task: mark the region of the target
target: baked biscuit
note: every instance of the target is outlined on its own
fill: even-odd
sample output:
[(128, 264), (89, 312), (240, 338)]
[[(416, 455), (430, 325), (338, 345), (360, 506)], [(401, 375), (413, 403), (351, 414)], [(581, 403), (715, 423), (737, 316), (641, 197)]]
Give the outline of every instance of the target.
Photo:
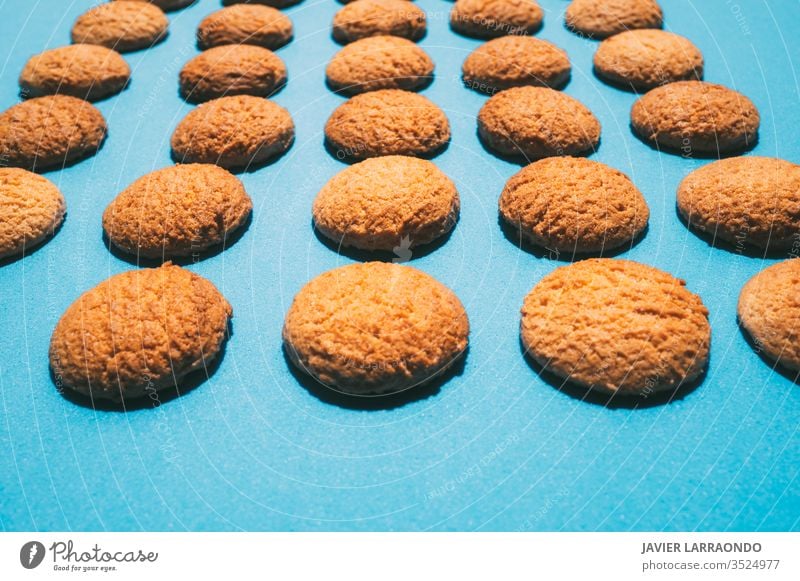
[(19, 168), (0, 168), (0, 259), (25, 253), (55, 233), (63, 221), (66, 210), (65, 200), (61, 192), (52, 182), (41, 176)]
[(478, 115), (478, 133), (486, 145), (500, 154), (510, 156), (523, 156), (530, 161), (550, 156), (575, 155), (594, 150), (599, 143), (601, 128), (599, 122), (590, 110), (574, 98), (549, 88), (528, 86), (511, 88), (495, 94), (483, 105)]
[(517, 230), (522, 238), (535, 245), (552, 251), (573, 253), (594, 253), (617, 248), (630, 243), (645, 230), (649, 217), (649, 209), (641, 193), (625, 174), (604, 164), (583, 158), (565, 157), (554, 157), (541, 160), (526, 166), (508, 181), (499, 200), (500, 215), (506, 223)]
[(634, 131), (644, 140), (673, 151), (682, 152), (684, 156), (691, 157), (693, 152), (704, 154), (716, 154), (740, 151), (754, 145), (757, 139), (760, 117), (755, 105), (745, 96), (724, 86), (700, 81), (681, 81), (655, 88), (637, 100), (631, 110), (631, 124)]
[(167, 34), (169, 22), (163, 11), (152, 3), (126, 0), (100, 4), (88, 10), (76, 19), (71, 32), (72, 42), (99, 45), (121, 52), (128, 52), (148, 48), (164, 39)]
[(107, 129), (106, 123), (100, 111), (86, 101), (65, 95), (49, 95), (28, 100), (13, 106), (0, 114), (0, 157), (7, 166), (41, 170), (68, 163), (92, 155), (97, 152), (104, 140)]
[(131, 0), (129, 1), (149, 2), (157, 6), (162, 10), (166, 12), (178, 10), (187, 7), (197, 0)]
[(238, 95), (243, 94), (266, 97), (274, 93), (286, 83), (286, 67), (282, 59), (270, 50), (255, 45), (241, 44), (239, 45), (228, 45), (211, 48), (198, 55), (185, 64), (179, 75), (180, 92), (183, 97), (192, 102), (202, 102), (229, 95)]
[(335, 40), (343, 44), (367, 37), (388, 35), (401, 37), (414, 41), (419, 40), (426, 33), (426, 15), (424, 11), (407, 0), (357, 0), (348, 4), (339, 10), (334, 17), (332, 34)]
[(124, 401), (146, 396), (157, 400), (156, 392), (169, 387), (179, 387), (183, 378), (191, 372), (208, 368), (220, 353), (227, 334), (228, 323), (233, 313), (230, 305), (211, 282), (183, 268), (167, 263), (159, 268), (128, 271), (111, 277), (79, 297), (63, 314), (52, 335), (49, 354), (51, 370), (57, 386), (67, 388), (96, 400)]
[(609, 393), (649, 395), (655, 392), (673, 390), (700, 377), (707, 364), (711, 333), (707, 311), (700, 298), (686, 289), (684, 282), (663, 271), (632, 261), (600, 258), (581, 261), (557, 269), (538, 282), (525, 299), (521, 312), (521, 339), (526, 352), (547, 371), (581, 386)]
[(533, 34), (541, 28), (544, 15), (543, 11), (535, 0), (456, 0), (450, 14), (450, 24), (452, 29), (464, 35), (480, 38), (492, 38), (510, 35), (520, 35)]
[(656, 0), (572, 0), (565, 12), (565, 23), (568, 29), (579, 34), (592, 38), (602, 39), (618, 33), (633, 29), (657, 29), (663, 26), (663, 13)]
[(112, 201), (103, 213), (103, 227), (111, 243), (125, 252), (138, 256), (161, 259), (195, 254), (221, 244), (246, 222), (252, 211), (252, 202), (240, 180), (224, 169), (211, 164), (188, 164), (169, 167), (152, 172), (136, 180)]
[(543, 86), (558, 89), (564, 86), (570, 78), (571, 64), (566, 52), (546, 41), (527, 36), (506, 36), (488, 41), (474, 50), (465, 60), (462, 66), (462, 74), (465, 85), (470, 88), (492, 94), (497, 91), (524, 85)]
[(302, 0), (222, 0), (223, 6), (229, 6), (242, 3), (259, 4), (281, 9), (282, 8), (286, 8), (302, 2)]
[(404, 156), (384, 156), (365, 160), (343, 170), (326, 183), (315, 199), (313, 206), (314, 223), (321, 233), (339, 245), (367, 250), (378, 250), (399, 252), (427, 244), (449, 232), (457, 222), (460, 204), (459, 195), (453, 182), (430, 161)]
[(375, 36), (361, 39), (345, 46), (332, 58), (326, 69), (326, 78), (329, 85), (333, 90), (350, 95), (381, 89), (394, 89), (415, 90), (425, 85), (433, 77), (434, 63), (424, 50), (405, 38), (389, 36)]
[(183, 163), (213, 163), (225, 168), (244, 168), (262, 163), (287, 151), (294, 141), (294, 124), (288, 111), (275, 103), (264, 98), (245, 95), (238, 95), (211, 100), (199, 106), (187, 114), (174, 131), (171, 140), (172, 151), (176, 161)]
[(464, 307), (453, 292), (430, 276), (414, 268), (392, 263), (370, 262), (363, 264), (352, 264), (326, 272), (307, 283), (296, 296), (285, 318), (283, 337), (286, 355), (297, 368), (327, 386), (348, 393), (362, 395), (394, 393), (414, 387), (435, 378), (460, 358), (467, 347), (469, 324)]
[(677, 192), (677, 203), (679, 211), (690, 227), (738, 246), (746, 245), (768, 250), (788, 250), (800, 242), (800, 166), (781, 159), (753, 156), (728, 158), (711, 163), (689, 174), (681, 183)]
[(19, 82), (21, 93), (24, 98), (55, 94), (69, 95), (92, 101), (98, 100), (120, 92), (128, 83), (130, 76), (130, 68), (124, 59), (116, 51), (97, 45), (75, 44), (49, 50), (34, 56), (28, 60), (20, 75)]
[(289, 17), (272, 7), (260, 5), (237, 4), (214, 12), (202, 20), (197, 30), (197, 41), (199, 48), (203, 50), (216, 46), (231, 44), (251, 44), (264, 47), (271, 50), (275, 50), (287, 44), (293, 37), (293, 25)]
[(739, 322), (753, 340), (755, 349), (792, 371), (800, 371), (800, 260), (794, 258), (773, 265), (758, 273), (745, 284), (740, 293), (737, 311)]
[(450, 128), (448, 120), (443, 111), (426, 97), (407, 91), (386, 89), (366, 93), (353, 97), (338, 107), (329, 118), (325, 127), (326, 140), (338, 159), (360, 159), (388, 155), (408, 155), (422, 157), (434, 154), (445, 146), (450, 138)]

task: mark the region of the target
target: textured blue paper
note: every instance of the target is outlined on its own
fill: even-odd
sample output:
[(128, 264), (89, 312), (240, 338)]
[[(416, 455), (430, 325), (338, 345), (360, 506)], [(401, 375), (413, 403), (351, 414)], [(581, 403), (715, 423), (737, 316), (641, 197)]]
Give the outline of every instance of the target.
[[(444, 108), (453, 126), (452, 144), (434, 161), (455, 180), (462, 196), (462, 218), (447, 244), (410, 262), (455, 289), (467, 308), (472, 325), (471, 346), (463, 371), (427, 397), (388, 409), (351, 409), (308, 391), (289, 370), (281, 352), (281, 323), (292, 297), (307, 280), (328, 269), (351, 262), (324, 245), (312, 232), (310, 208), (318, 188), (345, 166), (324, 150), (322, 130), (329, 113), (344, 100), (325, 88), (324, 67), (338, 47), (329, 37), (331, 16), (342, 6), (333, 0), (308, 0), (287, 11), (296, 25), (295, 41), (279, 51), (289, 70), (289, 84), (274, 100), (289, 109), (297, 125), (297, 143), (278, 163), (241, 176), (255, 203), (253, 224), (235, 246), (188, 267), (216, 283), (234, 307), (234, 334), (216, 374), (196, 389), (159, 407), (127, 412), (95, 411), (61, 397), (48, 376), (47, 347), (59, 315), (84, 291), (113, 274), (135, 267), (108, 252), (101, 237), (101, 211), (125, 186), (148, 171), (170, 164), (168, 136), (191, 107), (177, 96), (177, 71), (196, 51), (193, 34), (200, 19), (220, 6), (219, 0), (203, 0), (170, 16), (170, 36), (156, 48), (126, 55), (134, 74), (128, 90), (98, 105), (110, 124), (110, 136), (98, 155), (62, 171), (46, 173), (65, 193), (69, 214), (58, 236), (31, 255), (0, 266), (0, 525), (3, 529), (80, 530), (796, 530), (800, 527), (799, 458), (800, 387), (763, 362), (747, 344), (736, 324), (735, 307), (739, 289), (750, 276), (774, 262), (713, 247), (685, 229), (675, 214), (675, 188), (685, 174), (707, 162), (660, 154), (631, 136), (628, 114), (635, 96), (599, 83), (590, 69), (596, 43), (571, 34), (562, 26), (564, 0), (542, 0), (546, 22), (539, 36), (567, 49), (575, 70), (566, 92), (589, 105), (603, 124), (602, 142), (594, 158), (627, 172), (646, 196), (652, 215), (647, 236), (623, 256), (657, 266), (687, 280), (709, 308), (713, 334), (710, 370), (703, 384), (677, 401), (632, 409), (583, 401), (548, 384), (525, 362), (518, 343), (518, 310), (530, 287), (561, 263), (524, 252), (504, 237), (497, 221), (497, 199), (505, 182), (519, 167), (486, 153), (476, 137), (475, 115), (486, 98), (461, 86), (460, 63), (480, 42), (451, 33), (446, 20), (452, 4), (444, 0), (419, 0), (429, 17), (429, 32), (421, 44), (436, 61), (436, 80), (423, 93)], [(667, 27), (690, 38), (705, 52), (707, 79), (734, 87), (751, 97), (762, 113), (761, 139), (754, 153), (800, 161), (799, 6), (795, 0), (662, 0)], [(16, 77), (30, 54), (68, 43), (72, 20), (94, 2), (0, 0), (0, 108), (18, 102)]]

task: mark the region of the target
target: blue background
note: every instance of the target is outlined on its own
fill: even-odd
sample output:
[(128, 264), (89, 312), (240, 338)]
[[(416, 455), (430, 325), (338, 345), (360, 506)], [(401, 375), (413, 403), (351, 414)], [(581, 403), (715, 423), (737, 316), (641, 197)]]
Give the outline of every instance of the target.
[[(569, 33), (563, 26), (564, 0), (542, 0), (546, 24), (538, 35), (568, 50), (574, 75), (566, 91), (591, 107), (603, 125), (602, 143), (593, 158), (625, 171), (644, 193), (652, 213), (647, 237), (622, 256), (657, 266), (687, 280), (709, 308), (713, 334), (710, 368), (704, 383), (671, 402), (641, 400), (634, 409), (559, 389), (533, 371), (520, 352), (517, 317), (524, 295), (544, 275), (563, 263), (523, 251), (505, 238), (497, 222), (497, 199), (506, 180), (520, 168), (486, 153), (476, 137), (475, 115), (486, 98), (463, 87), (459, 79), (461, 61), (481, 42), (453, 34), (447, 24), (450, 1), (419, 0), (429, 17), (429, 32), (421, 44), (436, 61), (436, 80), (423, 93), (444, 108), (452, 124), (452, 144), (434, 161), (456, 182), (462, 197), (462, 218), (447, 244), (410, 262), (455, 289), (467, 308), (472, 325), (471, 346), (462, 374), (413, 400), (365, 409), (308, 390), (289, 370), (281, 352), (280, 325), (293, 296), (309, 278), (351, 260), (323, 245), (311, 229), (310, 204), (323, 183), (345, 166), (324, 150), (322, 130), (329, 113), (344, 100), (325, 88), (323, 67), (339, 47), (329, 37), (331, 17), (342, 6), (332, 0), (308, 0), (287, 11), (295, 23), (295, 41), (279, 51), (289, 70), (289, 84), (274, 100), (289, 109), (297, 126), (297, 143), (277, 163), (241, 176), (255, 203), (253, 223), (235, 246), (188, 267), (215, 282), (235, 308), (234, 332), (220, 366), (208, 381), (183, 396), (128, 413), (91, 409), (60, 396), (48, 375), (47, 342), (59, 316), (80, 294), (109, 276), (135, 267), (107, 251), (101, 237), (101, 210), (130, 182), (147, 172), (170, 164), (168, 136), (191, 107), (177, 96), (177, 76), (182, 64), (197, 53), (193, 31), (204, 16), (220, 7), (220, 0), (204, 0), (171, 15), (169, 39), (152, 49), (125, 55), (134, 73), (128, 90), (98, 104), (110, 125), (110, 136), (97, 156), (47, 176), (63, 190), (68, 203), (67, 221), (55, 238), (29, 256), (0, 265), (0, 525), (3, 529), (78, 530), (799, 530), (800, 387), (759, 358), (736, 327), (735, 308), (739, 289), (750, 276), (776, 261), (716, 248), (687, 231), (675, 214), (675, 189), (684, 175), (707, 162), (658, 153), (631, 136), (627, 116), (635, 96), (600, 83), (590, 71), (596, 43)], [(706, 79), (731, 86), (750, 96), (762, 113), (760, 140), (753, 153), (800, 161), (800, 91), (798, 84), (800, 6), (796, 0), (662, 0), (667, 28), (690, 37), (706, 54)], [(17, 75), (30, 55), (68, 42), (71, 23), (94, 2), (0, 0), (0, 108), (18, 102)]]

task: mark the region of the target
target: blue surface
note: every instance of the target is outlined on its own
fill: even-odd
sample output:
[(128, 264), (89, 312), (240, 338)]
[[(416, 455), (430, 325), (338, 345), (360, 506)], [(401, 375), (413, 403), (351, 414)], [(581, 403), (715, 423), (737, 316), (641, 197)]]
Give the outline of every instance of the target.
[[(497, 199), (505, 182), (519, 167), (488, 154), (477, 141), (475, 115), (486, 98), (460, 86), (460, 62), (480, 42), (452, 34), (447, 24), (450, 1), (419, 0), (429, 17), (429, 33), (421, 43), (437, 63), (436, 80), (423, 93), (445, 109), (453, 128), (452, 144), (434, 161), (456, 181), (462, 197), (462, 218), (447, 244), (411, 262), (457, 291), (472, 322), (471, 348), (463, 371), (430, 396), (390, 409), (357, 410), (327, 402), (303, 387), (288, 369), (281, 351), (280, 328), (292, 296), (314, 275), (350, 261), (324, 246), (312, 232), (310, 213), (313, 196), (343, 165), (325, 151), (321, 131), (330, 112), (343, 100), (324, 87), (324, 67), (338, 47), (329, 37), (331, 17), (342, 6), (332, 0), (308, 0), (287, 11), (296, 24), (296, 40), (278, 52), (288, 65), (290, 83), (274, 100), (289, 109), (297, 125), (297, 143), (278, 163), (241, 176), (255, 204), (253, 225), (233, 247), (188, 267), (216, 283), (234, 307), (234, 333), (217, 373), (196, 389), (157, 408), (127, 412), (95, 411), (62, 398), (49, 378), (46, 348), (59, 315), (85, 290), (132, 265), (110, 254), (101, 240), (101, 212), (120, 190), (145, 172), (171, 164), (168, 143), (173, 127), (192, 108), (177, 96), (177, 73), (197, 51), (192, 36), (201, 18), (220, 7), (219, 0), (203, 0), (170, 16), (170, 38), (151, 50), (125, 55), (134, 72), (129, 89), (97, 105), (110, 122), (110, 136), (98, 155), (62, 171), (46, 173), (65, 193), (69, 214), (58, 236), (31, 255), (0, 267), (0, 525), (3, 529), (80, 530), (421, 530), (800, 530), (799, 453), (800, 388), (753, 353), (736, 326), (735, 306), (740, 286), (772, 261), (712, 247), (685, 229), (675, 213), (675, 190), (683, 175), (707, 162), (658, 153), (631, 136), (627, 115), (635, 96), (601, 84), (590, 71), (595, 43), (570, 34), (562, 25), (564, 0), (541, 0), (547, 16), (540, 35), (566, 49), (573, 62), (573, 79), (565, 90), (591, 107), (603, 125), (602, 143), (593, 158), (626, 171), (647, 197), (652, 216), (646, 238), (622, 256), (657, 266), (687, 280), (709, 308), (713, 334), (710, 368), (704, 383), (677, 401), (631, 409), (583, 401), (548, 384), (523, 360), (518, 343), (518, 310), (527, 291), (560, 263), (521, 250), (505, 238), (497, 223)], [(761, 140), (753, 152), (800, 162), (798, 73), (800, 10), (797, 0), (663, 1), (667, 27), (689, 37), (705, 52), (707, 79), (734, 87), (751, 97), (762, 113)], [(94, 2), (0, 0), (0, 108), (18, 102), (16, 77), (30, 54), (68, 43), (71, 21)]]

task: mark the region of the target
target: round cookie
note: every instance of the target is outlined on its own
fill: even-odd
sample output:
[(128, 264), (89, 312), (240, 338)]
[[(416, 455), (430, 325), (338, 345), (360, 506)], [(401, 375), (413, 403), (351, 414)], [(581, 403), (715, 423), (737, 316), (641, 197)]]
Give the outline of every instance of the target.
[(397, 36), (414, 41), (419, 40), (426, 33), (426, 15), (424, 11), (407, 0), (355, 0), (342, 8), (334, 15), (332, 34), (335, 40), (343, 44), (367, 37), (383, 35)]
[(65, 164), (96, 153), (103, 142), (107, 131), (106, 123), (100, 111), (84, 100), (64, 95), (52, 95), (31, 99), (13, 106), (0, 114), (0, 157), (7, 166), (39, 170)]
[(184, 163), (213, 163), (225, 168), (243, 168), (264, 162), (287, 151), (294, 141), (294, 125), (288, 110), (264, 98), (245, 95), (239, 95), (214, 99), (199, 106), (187, 114), (174, 131), (171, 140), (173, 155), (177, 161)]
[(111, 277), (83, 294), (64, 312), (51, 337), (49, 354), (51, 370), (57, 386), (67, 388), (96, 400), (124, 401), (146, 396), (156, 399), (155, 391), (180, 385), (182, 379), (191, 372), (208, 368), (220, 353), (232, 313), (230, 305), (211, 282), (183, 268), (167, 263), (159, 268), (128, 271)]
[(657, 0), (572, 0), (565, 12), (565, 23), (568, 29), (578, 34), (592, 38), (602, 39), (624, 31), (635, 29), (657, 29), (663, 26), (663, 14)]
[(593, 253), (614, 249), (630, 243), (645, 230), (649, 217), (649, 209), (641, 193), (625, 174), (604, 164), (583, 158), (565, 157), (553, 157), (534, 162), (521, 170), (507, 182), (499, 200), (499, 212), (504, 221), (519, 232), (522, 238), (537, 246), (556, 252)]
[(632, 261), (600, 258), (581, 261), (557, 269), (543, 278), (526, 297), (521, 312), (521, 338), (526, 352), (547, 371), (578, 385), (614, 394), (647, 396), (655, 392), (673, 390), (700, 377), (707, 364), (711, 333), (707, 310), (699, 297), (686, 289), (684, 282), (663, 271)]
[(289, 17), (272, 7), (260, 5), (237, 4), (214, 12), (202, 20), (197, 29), (197, 41), (199, 48), (203, 50), (216, 46), (232, 44), (251, 44), (274, 50), (286, 45), (293, 38), (293, 25)]
[(366, 250), (378, 250), (399, 252), (427, 244), (449, 232), (457, 222), (460, 204), (459, 195), (453, 182), (430, 161), (404, 156), (384, 156), (365, 160), (344, 169), (327, 182), (318, 194), (313, 205), (314, 223), (321, 233), (339, 245)]
[(438, 376), (462, 356), (468, 344), (469, 324), (464, 307), (453, 292), (430, 276), (414, 268), (392, 263), (371, 262), (345, 266), (326, 272), (307, 283), (296, 296), (286, 316), (283, 331), (285, 352), (294, 365), (326, 386), (348, 393), (362, 395), (396, 393), (422, 384)]
[(462, 66), (462, 76), (466, 87), (492, 94), (497, 91), (519, 86), (544, 86), (556, 89), (563, 87), (571, 76), (571, 64), (566, 52), (546, 41), (527, 36), (506, 36), (488, 41), (474, 50), (465, 60)]
[(130, 1), (149, 2), (157, 6), (162, 10), (166, 12), (178, 10), (187, 7), (197, 0), (127, 0)]
[(88, 10), (76, 19), (71, 32), (72, 43), (97, 44), (121, 52), (128, 52), (148, 48), (164, 39), (167, 34), (169, 22), (163, 11), (155, 5), (145, 2), (125, 0), (100, 4)]
[(161, 259), (192, 255), (223, 243), (248, 220), (252, 209), (252, 202), (240, 180), (224, 169), (211, 164), (188, 164), (169, 167), (152, 172), (136, 180), (112, 201), (103, 213), (103, 228), (112, 243), (125, 252), (138, 256)]
[(329, 118), (325, 127), (326, 140), (338, 159), (360, 159), (388, 155), (428, 156), (445, 147), (450, 138), (450, 126), (447, 118), (441, 109), (425, 97), (408, 91), (386, 89), (366, 93), (353, 97), (338, 107)]
[(682, 152), (684, 156), (691, 157), (692, 152), (704, 154), (718, 154), (743, 150), (755, 144), (760, 122), (759, 113), (755, 106), (746, 96), (724, 86), (700, 81), (680, 81), (653, 89), (637, 100), (631, 110), (631, 124), (634, 132), (646, 141), (670, 150)]
[(704, 62), (702, 53), (693, 43), (684, 37), (666, 31), (653, 29), (642, 29), (622, 32), (601, 42), (594, 56), (594, 70), (600, 78), (615, 84), (631, 87), (635, 90), (644, 91), (676, 81), (702, 79)]
[(544, 15), (543, 11), (535, 0), (456, 0), (450, 14), (450, 24), (452, 29), (464, 35), (480, 38), (492, 38), (510, 35), (520, 35), (533, 34), (541, 28)]
[(259, 4), (277, 8), (286, 8), (302, 2), (302, 0), (222, 0), (223, 6), (229, 6), (242, 3)]
[(746, 245), (766, 250), (789, 250), (800, 242), (800, 166), (781, 159), (754, 156), (728, 158), (711, 163), (696, 170), (684, 178), (677, 191), (677, 203), (679, 211), (690, 227), (726, 241), (737, 246)]
[(601, 128), (599, 122), (589, 109), (575, 99), (558, 91), (549, 88), (528, 86), (507, 89), (494, 95), (483, 105), (478, 115), (478, 128), (480, 137), (490, 148), (503, 155), (512, 156), (522, 155), (530, 161), (550, 156), (575, 155), (594, 150), (599, 143)]
[(19, 85), (24, 98), (55, 94), (69, 95), (92, 101), (98, 100), (120, 92), (126, 85), (130, 77), (130, 68), (124, 59), (116, 51), (97, 45), (75, 44), (49, 50), (34, 56), (28, 60), (19, 77)]
[(41, 176), (19, 168), (0, 168), (0, 259), (25, 253), (53, 235), (63, 221), (66, 210), (65, 200), (61, 192), (52, 182)]
[(391, 36), (374, 36), (358, 40), (343, 47), (331, 60), (326, 69), (326, 79), (331, 89), (350, 95), (381, 89), (395, 89), (414, 90), (423, 86), (433, 77), (434, 63), (424, 50), (407, 39)]
[(281, 58), (268, 49), (248, 44), (216, 46), (203, 52), (186, 63), (179, 74), (180, 94), (190, 102), (202, 102), (229, 95), (239, 95), (243, 94), (267, 97), (283, 86), (286, 81), (286, 67)]
[(752, 339), (757, 352), (764, 354), (787, 369), (800, 372), (800, 260), (794, 258), (770, 266), (752, 277), (742, 288), (739, 298), (737, 312), (740, 325), (744, 328)]

